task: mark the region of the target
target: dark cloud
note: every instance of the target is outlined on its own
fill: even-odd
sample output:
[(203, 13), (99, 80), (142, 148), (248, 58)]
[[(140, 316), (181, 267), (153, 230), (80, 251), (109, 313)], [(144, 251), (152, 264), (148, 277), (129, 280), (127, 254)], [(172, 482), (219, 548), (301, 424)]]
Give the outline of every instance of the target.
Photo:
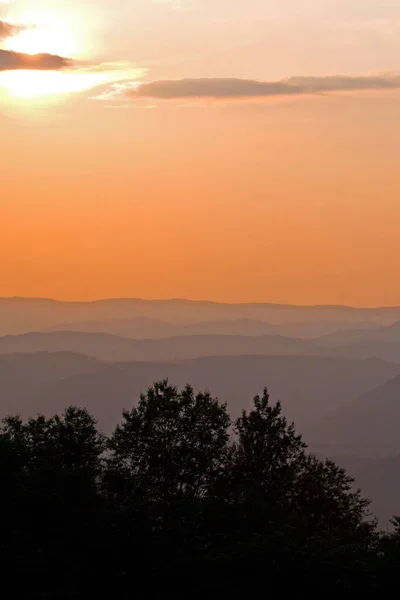
[(188, 98), (241, 98), (252, 97), (275, 96), (299, 94), (302, 90), (295, 85), (290, 85), (285, 82), (263, 82), (251, 80), (237, 79), (225, 79), (212, 78), (208, 79), (198, 79), (164, 80), (156, 81), (140, 85), (137, 89), (128, 93), (130, 95), (136, 97), (149, 97), (161, 99)]
[(307, 91), (314, 93), (318, 93), (338, 91), (355, 91), (378, 90), (393, 89), (400, 88), (400, 75), (382, 76), (338, 76), (316, 77), (294, 77), (286, 81)]
[(311, 77), (294, 77), (286, 80), (275, 82), (265, 82), (252, 80), (215, 78), (201, 79), (161, 80), (143, 84), (134, 89), (125, 93), (132, 98), (180, 99), (201, 98), (211, 98), (218, 99), (266, 97), (312, 94), (340, 91), (357, 91), (395, 89), (400, 88), (400, 75), (383, 75), (379, 76), (354, 77), (348, 76)]
[(4, 40), (5, 39), (13, 36), (26, 29), (27, 27), (23, 25), (18, 25), (10, 23), (0, 20), (0, 40)]
[(31, 55), (15, 52), (0, 49), (0, 71), (23, 70), (59, 70), (73, 66), (74, 62), (70, 59), (56, 55), (44, 54)]

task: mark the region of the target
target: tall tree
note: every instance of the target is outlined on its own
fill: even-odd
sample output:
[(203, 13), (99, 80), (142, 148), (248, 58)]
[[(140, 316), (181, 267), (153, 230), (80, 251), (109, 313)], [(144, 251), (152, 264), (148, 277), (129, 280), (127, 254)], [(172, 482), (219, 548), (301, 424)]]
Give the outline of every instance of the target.
[(286, 419), (282, 414), (282, 408), (280, 402), (271, 405), (267, 388), (262, 396), (256, 395), (253, 401), (253, 409), (249, 412), (243, 411), (241, 417), (235, 421), (235, 431), (237, 435), (237, 441), (234, 445), (234, 466), (236, 485), (237, 500), (249, 499), (267, 501), (271, 504), (275, 502), (282, 506), (283, 499), (287, 500), (286, 496), (292, 493), (293, 485), (298, 473), (304, 465), (306, 444), (302, 440), (301, 436), (297, 434), (293, 424), (288, 424)]
[(155, 383), (140, 399), (138, 405), (130, 411), (124, 411), (122, 420), (109, 440), (104, 480), (104, 486), (114, 521), (113, 529), (117, 542), (114, 546), (113, 561), (121, 573), (129, 574), (133, 555), (138, 569), (144, 572), (152, 571), (151, 582), (163, 579), (165, 588), (173, 591), (183, 570), (190, 574), (195, 564), (194, 549), (198, 540), (204, 505), (217, 494), (217, 485), (225, 468), (229, 449), (229, 429), (230, 421), (225, 405), (221, 404), (207, 392), (195, 394), (192, 387), (187, 386), (180, 391), (166, 380)]
[(359, 527), (363, 530), (368, 514), (369, 501), (362, 498), (360, 492), (353, 489), (354, 480), (331, 460), (322, 460), (307, 452), (307, 446), (300, 435), (296, 433), (294, 424), (289, 424), (282, 414), (281, 403), (271, 404), (267, 388), (262, 396), (255, 396), (253, 408), (248, 414), (245, 410), (235, 424), (237, 440), (234, 444), (233, 467), (236, 483), (236, 497), (238, 501), (247, 499), (264, 502), (270, 506), (306, 516), (310, 525), (316, 528), (320, 528), (329, 521), (329, 528), (342, 526), (355, 532)]
[(140, 399), (137, 407), (123, 413), (122, 423), (118, 425), (108, 444), (107, 479), (108, 490), (119, 496), (122, 502), (144, 499), (160, 508), (163, 524), (168, 522), (172, 503), (181, 500), (198, 500), (212, 495), (221, 473), (225, 466), (228, 449), (230, 419), (225, 406), (207, 392), (195, 394), (192, 387), (187, 386), (180, 391), (165, 380), (154, 384)]
[[(337, 574), (341, 572), (343, 586), (349, 584), (349, 573), (367, 578), (366, 566), (375, 543), (375, 522), (369, 520), (368, 501), (362, 498), (360, 492), (352, 490), (353, 480), (332, 461), (320, 459), (308, 453), (306, 445), (290, 423), (283, 417), (281, 403), (271, 404), (268, 392), (265, 388), (263, 395), (254, 397), (254, 407), (248, 414), (245, 410), (235, 425), (237, 440), (234, 445), (232, 468), (234, 484), (231, 491), (235, 512), (237, 512), (236, 529), (241, 540), (246, 541), (239, 555), (241, 561), (246, 561), (251, 555), (261, 569), (266, 559), (273, 560), (275, 568), (270, 577), (278, 577), (293, 564), (298, 582), (313, 577), (316, 584), (320, 575), (321, 582), (334, 581)], [(229, 545), (234, 545), (234, 540), (230, 539)]]

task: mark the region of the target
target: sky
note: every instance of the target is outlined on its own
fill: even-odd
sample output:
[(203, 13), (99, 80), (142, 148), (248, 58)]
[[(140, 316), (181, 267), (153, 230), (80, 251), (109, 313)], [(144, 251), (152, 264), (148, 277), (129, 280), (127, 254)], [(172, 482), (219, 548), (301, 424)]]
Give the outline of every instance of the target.
[(273, 302), (299, 304), (400, 305), (400, 64), (400, 4), (398, 0), (281, 0), (0, 0), (0, 139), (2, 145), (0, 203), (0, 296), (50, 297), (68, 300), (86, 300), (109, 297), (175, 298), (206, 299), (229, 302)]

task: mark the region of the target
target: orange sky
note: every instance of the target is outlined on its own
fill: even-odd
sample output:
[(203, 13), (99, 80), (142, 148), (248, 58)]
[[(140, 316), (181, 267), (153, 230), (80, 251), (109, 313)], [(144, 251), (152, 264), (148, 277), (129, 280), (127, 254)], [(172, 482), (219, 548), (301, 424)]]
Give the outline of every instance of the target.
[[(99, 90), (48, 96), (38, 99), (18, 98), (0, 90), (0, 125), (2, 148), (2, 177), (0, 199), (0, 296), (47, 296), (63, 299), (88, 299), (123, 296), (168, 298), (180, 297), (226, 301), (266, 301), (288, 303), (341, 303), (367, 306), (400, 303), (399, 253), (400, 249), (400, 89), (385, 90), (296, 94), (291, 97), (259, 98), (176, 98), (169, 101), (148, 97), (137, 102), (126, 96), (94, 101), (92, 96), (109, 92), (114, 76)], [(206, 39), (188, 36), (196, 8), (185, 10), (153, 4), (160, 32), (166, 24), (157, 12), (161, 10), (174, 22), (176, 43), (165, 46), (172, 56), (163, 56), (160, 39), (154, 35), (154, 50), (142, 30), (128, 56), (128, 28), (118, 37), (118, 21), (110, 31), (109, 56), (104, 52), (100, 62), (126, 61), (126, 70), (142, 69), (141, 82), (192, 76), (213, 78), (214, 89), (224, 76), (271, 81), (302, 74), (324, 76), (324, 57), (311, 57), (312, 43), (317, 52), (322, 42), (316, 35), (316, 13), (304, 15), (304, 33), (315, 31), (304, 51), (307, 72), (294, 55), (292, 68), (287, 50), (272, 68), (265, 62), (265, 76), (261, 75), (262, 40), (257, 29), (257, 61), (238, 61), (238, 69), (228, 61), (198, 58)], [(348, 59), (364, 75), (379, 67), (380, 72), (394, 68), (383, 51), (378, 64), (371, 61), (374, 36), (359, 39), (358, 54)], [(252, 21), (238, 26), (248, 3), (235, 1), (221, 39), (234, 57), (229, 31), (243, 34), (243, 43), (251, 41)], [(99, 36), (104, 36), (99, 2), (95, 29), (88, 28), (87, 48), (99, 48)], [(343, 74), (346, 62), (340, 52), (336, 68), (328, 47), (325, 54), (326, 75)], [(216, 23), (211, 20), (212, 10), (204, 0), (198, 27), (210, 25), (212, 55)], [(281, 43), (292, 25), (284, 20), (296, 4), (287, 1), (287, 14), (268, 16), (282, 21)], [(185, 67), (176, 59), (186, 42), (191, 61)], [(396, 22), (393, 14), (378, 16), (373, 17), (380, 27)], [(354, 1), (355, 32), (358, 14), (367, 22), (361, 6)], [(100, 72), (115, 73), (121, 68), (106, 66)], [(262, 12), (264, 4), (254, 0), (254, 8)], [(385, 40), (393, 49), (398, 37)], [(155, 48), (161, 54), (153, 66)], [(142, 10), (143, 23), (152, 21)], [(8, 18), (5, 6), (0, 20)], [(224, 1), (214, 3), (222, 10)]]

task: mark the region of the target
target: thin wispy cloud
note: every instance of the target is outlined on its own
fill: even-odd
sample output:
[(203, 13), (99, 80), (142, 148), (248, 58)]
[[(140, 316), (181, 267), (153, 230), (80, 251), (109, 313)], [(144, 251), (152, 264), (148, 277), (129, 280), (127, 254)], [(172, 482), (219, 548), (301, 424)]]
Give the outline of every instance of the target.
[(341, 91), (359, 91), (380, 90), (395, 89), (400, 88), (400, 74), (389, 74), (357, 76), (338, 76), (316, 77), (294, 77), (286, 81), (291, 85), (295, 85), (301, 88), (304, 93), (319, 93)]
[[(114, 83), (106, 90), (90, 98), (94, 100), (106, 101), (113, 100), (116, 98), (128, 95), (129, 92), (136, 89), (141, 83), (137, 81), (120, 81), (115, 83)], [(144, 69), (142, 70), (138, 70), (138, 76), (145, 74), (146, 70)]]
[(293, 77), (285, 80), (273, 82), (231, 78), (208, 78), (196, 79), (162, 80), (131, 86), (127, 84), (120, 88), (117, 86), (97, 97), (99, 99), (106, 99), (120, 95), (136, 100), (140, 98), (151, 98), (160, 100), (203, 99), (235, 99), (266, 98), (283, 96), (310, 95), (338, 92), (400, 89), (400, 74), (383, 74), (381, 75), (350, 76), (304, 77)]
[(29, 26), (11, 23), (6, 21), (0, 20), (0, 41), (4, 40), (15, 35), (16, 35), (22, 31), (26, 30)]
[(301, 93), (301, 89), (294, 85), (290, 85), (285, 82), (263, 82), (251, 80), (237, 79), (211, 78), (213, 79), (193, 79), (171, 80), (163, 80), (142, 84), (137, 89), (126, 92), (133, 97), (149, 97), (161, 99), (192, 98), (207, 98), (254, 97), (267, 96), (290, 95)]

